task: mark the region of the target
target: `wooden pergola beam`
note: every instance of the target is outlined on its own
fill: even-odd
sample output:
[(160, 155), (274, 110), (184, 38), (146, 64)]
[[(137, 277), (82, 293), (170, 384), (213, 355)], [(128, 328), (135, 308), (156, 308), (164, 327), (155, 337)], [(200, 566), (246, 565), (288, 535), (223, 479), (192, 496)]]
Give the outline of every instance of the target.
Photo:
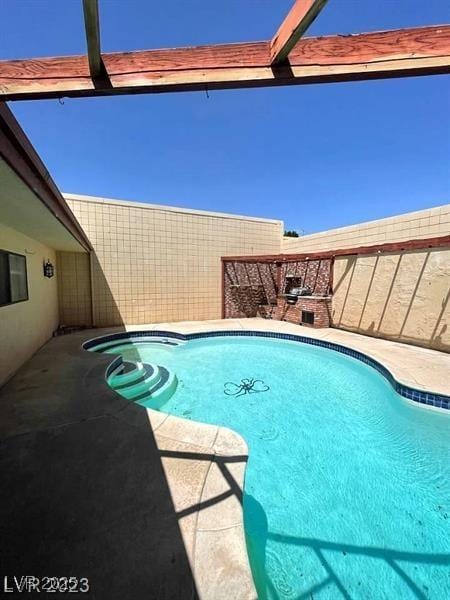
[(103, 54), (102, 58), (109, 80), (109, 88), (95, 86), (91, 78), (86, 56), (74, 56), (37, 59), (0, 61), (0, 100), (21, 100), (39, 98), (72, 97), (240, 88), (350, 81), (450, 73), (450, 25), (437, 26), (360, 34), (356, 35), (302, 38), (290, 53), (288, 63), (281, 65), (270, 65), (270, 41), (238, 44)]
[(325, 5), (328, 0), (296, 0), (293, 6), (270, 43), (270, 56), (271, 64), (278, 64), (282, 63), (287, 59), (289, 54), (294, 47)]

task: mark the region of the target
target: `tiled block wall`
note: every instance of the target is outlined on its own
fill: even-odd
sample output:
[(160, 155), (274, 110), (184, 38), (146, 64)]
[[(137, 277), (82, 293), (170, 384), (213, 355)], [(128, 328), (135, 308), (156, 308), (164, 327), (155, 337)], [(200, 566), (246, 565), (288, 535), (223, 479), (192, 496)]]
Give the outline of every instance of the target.
[(450, 249), (425, 250), (369, 255), (336, 257), (334, 269), (334, 292), (332, 306), (332, 326), (373, 336), (432, 348), (450, 352)]
[(60, 326), (67, 326), (75, 325), (84, 326), (92, 326), (91, 309), (91, 296), (90, 263), (89, 254), (85, 253), (65, 252), (57, 252), (58, 286), (59, 310)]
[(230, 255), (279, 253), (282, 234), (282, 221), (257, 219), (152, 205), (66, 195), (67, 202), (89, 237), (95, 252), (92, 262), (94, 325), (101, 326), (169, 321), (213, 319), (221, 317), (221, 256)]
[(416, 239), (421, 239), (448, 235), (450, 231), (450, 203), (443, 206), (393, 217), (359, 224), (303, 236), (296, 238), (290, 238), (284, 237), (282, 243), (282, 253), (319, 252), (336, 249), (341, 249)]

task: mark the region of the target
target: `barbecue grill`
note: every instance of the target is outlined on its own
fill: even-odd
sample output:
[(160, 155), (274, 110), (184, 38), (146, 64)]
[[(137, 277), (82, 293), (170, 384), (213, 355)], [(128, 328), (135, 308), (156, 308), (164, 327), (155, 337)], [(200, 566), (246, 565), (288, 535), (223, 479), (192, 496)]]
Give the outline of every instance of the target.
[(287, 304), (296, 304), (299, 297), (303, 296), (307, 296), (311, 295), (311, 289), (308, 287), (294, 287), (282, 296), (285, 296)]

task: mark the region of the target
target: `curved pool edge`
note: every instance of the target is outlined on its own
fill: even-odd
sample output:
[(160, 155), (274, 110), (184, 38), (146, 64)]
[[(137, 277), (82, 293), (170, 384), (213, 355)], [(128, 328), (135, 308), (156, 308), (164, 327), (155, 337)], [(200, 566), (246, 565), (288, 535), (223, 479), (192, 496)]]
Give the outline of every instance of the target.
[[(193, 535), (181, 520), (180, 527), (195, 580), (199, 597), (203, 600), (228, 600), (231, 594), (238, 600), (257, 600), (257, 594), (250, 564), (245, 534), (242, 501), (249, 447), (243, 437), (231, 429), (190, 420), (146, 407), (140, 407), (147, 411), (147, 415), (158, 446), (162, 453), (162, 462), (177, 512), (177, 500), (180, 490), (169, 469), (166, 469), (164, 454), (165, 440), (186, 444), (193, 444), (206, 455), (210, 454), (210, 464), (199, 495), (194, 501), (199, 507), (195, 520)], [(360, 351), (342, 344), (294, 334), (249, 330), (214, 330), (195, 333), (183, 333), (165, 330), (137, 330), (100, 335), (81, 344), (84, 350), (92, 349), (99, 342), (147, 337), (175, 338), (184, 341), (202, 338), (229, 336), (256, 337), (282, 339), (328, 348), (357, 359), (376, 369), (404, 399), (423, 408), (447, 412), (450, 402), (450, 396), (417, 389), (399, 381), (386, 366), (379, 361)], [(223, 474), (223, 465), (234, 464), (232, 479), (241, 499), (236, 502), (236, 493), (231, 493)], [(123, 359), (117, 355), (106, 368), (105, 383), (109, 372), (118, 366)], [(440, 399), (441, 406), (431, 405), (430, 399)], [(212, 500), (217, 496), (226, 498), (215, 504)]]
[(102, 335), (85, 341), (82, 345), (83, 350), (92, 350), (99, 342), (113, 341), (127, 339), (152, 337), (173, 338), (183, 341), (206, 338), (234, 336), (245, 337), (257, 337), (287, 340), (311, 345), (333, 350), (356, 359), (377, 370), (390, 384), (401, 397), (423, 408), (433, 409), (441, 412), (450, 410), (450, 396), (440, 393), (417, 388), (401, 381), (399, 377), (395, 377), (389, 368), (380, 361), (365, 353), (346, 345), (321, 339), (296, 334), (257, 330), (215, 330), (190, 333), (181, 333), (176, 331), (160, 330), (145, 330), (127, 331)]
[(198, 497), (189, 499), (187, 504), (199, 507), (195, 515), (194, 523), (181, 519), (179, 524), (195, 580), (198, 596), (204, 600), (227, 600), (232, 597), (242, 600), (256, 600), (257, 596), (247, 550), (243, 518), (242, 500), (249, 447), (241, 436), (229, 428), (197, 422), (151, 409), (142, 407), (147, 413), (158, 447), (161, 452), (163, 465), (176, 510), (181, 513), (186, 506), (185, 484), (180, 486), (170, 464), (172, 453), (166, 451), (166, 440), (196, 448), (191, 460), (208, 460), (209, 464)]

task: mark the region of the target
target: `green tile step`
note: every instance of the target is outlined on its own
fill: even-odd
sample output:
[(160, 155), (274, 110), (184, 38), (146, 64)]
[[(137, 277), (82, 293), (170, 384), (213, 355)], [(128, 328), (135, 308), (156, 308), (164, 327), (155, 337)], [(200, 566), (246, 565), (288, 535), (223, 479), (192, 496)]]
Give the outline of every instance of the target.
[(130, 382), (134, 382), (142, 378), (142, 377), (146, 372), (144, 365), (140, 362), (135, 363), (126, 361), (124, 361), (122, 365), (121, 365), (108, 377), (107, 381), (110, 386), (114, 388)]
[(129, 399), (133, 399), (145, 392), (147, 392), (154, 387), (160, 381), (161, 377), (160, 368), (156, 365), (146, 363), (144, 366), (144, 371), (137, 379), (121, 384), (114, 383), (111, 387), (125, 398)]
[(147, 392), (135, 397), (133, 400), (137, 403), (148, 408), (159, 409), (170, 399), (177, 389), (178, 381), (176, 374), (170, 371), (163, 366), (159, 366), (161, 377), (160, 381), (151, 389)]

